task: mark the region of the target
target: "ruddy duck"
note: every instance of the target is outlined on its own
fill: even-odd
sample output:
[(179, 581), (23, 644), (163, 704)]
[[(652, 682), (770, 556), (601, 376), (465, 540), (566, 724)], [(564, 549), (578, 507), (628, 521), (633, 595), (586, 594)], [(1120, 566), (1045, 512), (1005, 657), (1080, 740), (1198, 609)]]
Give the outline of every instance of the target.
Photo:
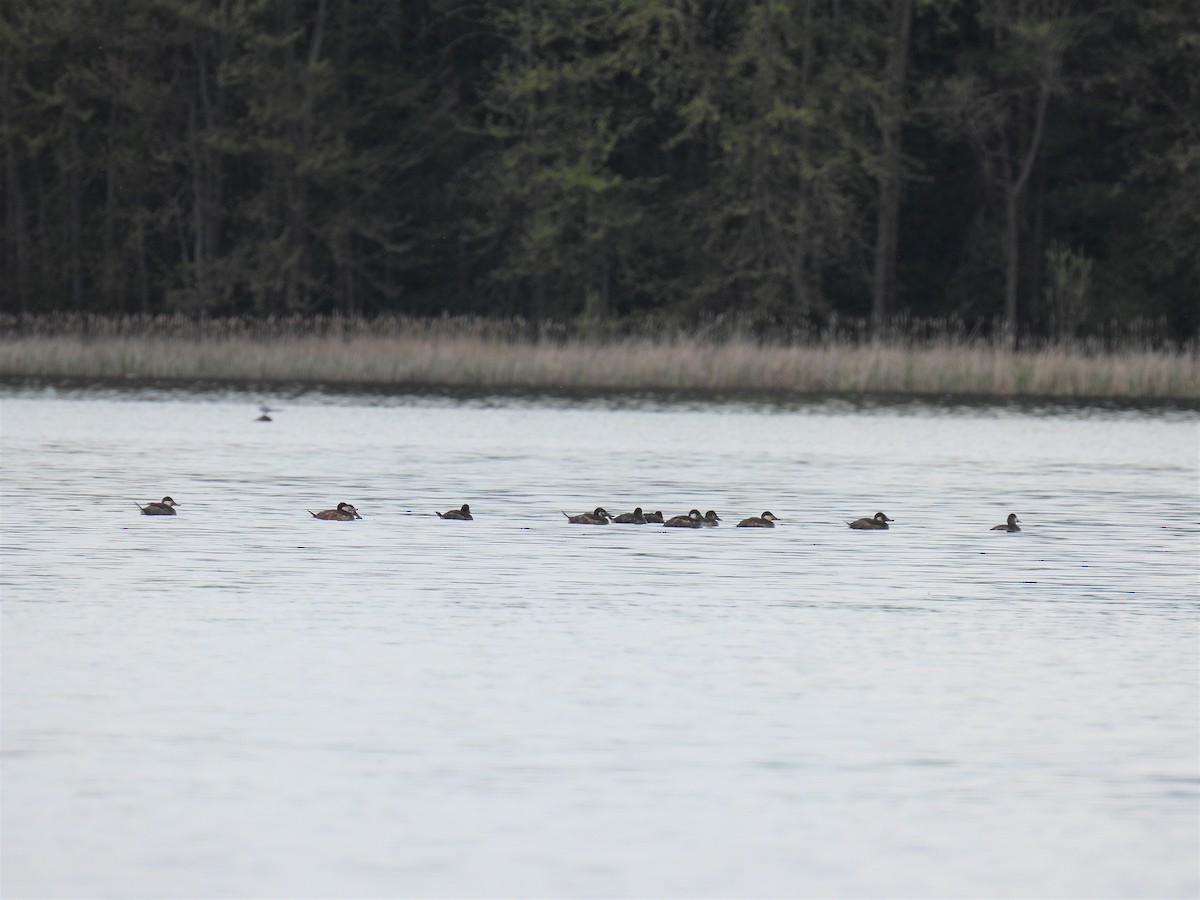
[(680, 515), (672, 517), (663, 523), (665, 527), (679, 527), (698, 528), (703, 526), (704, 518), (697, 509), (693, 509), (686, 515)]
[(1017, 524), (1020, 521), (1015, 514), (1010, 513), (1007, 517), (1006, 523), (994, 526), (989, 530), (997, 531), (1018, 532), (1021, 530)]
[(707, 527), (717, 527), (720, 521), (719, 517), (714, 510), (709, 510), (704, 515), (702, 522), (702, 526)]
[(647, 523), (657, 523), (662, 524), (665, 520), (661, 511), (656, 511), (652, 513), (645, 513), (645, 518)]
[(848, 523), (849, 527), (853, 529), (866, 530), (885, 530), (889, 527), (887, 523), (895, 520), (888, 517), (882, 512), (878, 512), (872, 517), (865, 517)]
[(354, 506), (345, 502), (340, 502), (335, 509), (324, 510), (318, 513), (308, 510), (313, 517), (320, 519), (327, 520), (348, 521), (362, 518)]
[(445, 513), (437, 512), (438, 517), (443, 519), (464, 520), (473, 520), (470, 510), (469, 505), (464, 503), (460, 509), (456, 510), (451, 510)]
[(584, 513), (573, 516), (564, 512), (563, 513), (567, 518), (569, 522), (575, 524), (598, 525), (607, 525), (612, 517), (608, 512), (601, 507), (597, 507), (592, 513)]
[(138, 507), (143, 515), (165, 515), (174, 516), (178, 514), (175, 509), (176, 503), (170, 496), (165, 496), (161, 501), (148, 503), (148, 505), (143, 507), (138, 503)]
[(774, 514), (769, 511), (764, 511), (760, 517), (750, 517), (740, 521), (736, 527), (746, 527), (769, 528), (775, 527), (774, 522), (780, 520)]
[(611, 520), (615, 523), (624, 524), (638, 524), (636, 525), (646, 524), (648, 520), (641, 507), (636, 507), (632, 513), (626, 513), (618, 515)]

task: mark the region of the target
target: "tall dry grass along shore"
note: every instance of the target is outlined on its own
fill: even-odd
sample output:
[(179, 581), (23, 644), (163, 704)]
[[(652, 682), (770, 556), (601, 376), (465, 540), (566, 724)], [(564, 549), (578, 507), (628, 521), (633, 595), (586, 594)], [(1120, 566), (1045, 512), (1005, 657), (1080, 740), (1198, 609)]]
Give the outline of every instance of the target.
[(197, 321), (173, 316), (144, 318), (62, 318), (6, 321), (0, 329), (0, 379), (273, 383), (504, 390), (759, 392), (786, 395), (864, 393), (975, 397), (1199, 401), (1200, 359), (1196, 345), (1164, 348), (1133, 340), (1103, 346), (1089, 342), (1008, 348), (1007, 344), (912, 329), (875, 341), (853, 336), (791, 335), (765, 338), (737, 329), (655, 330), (589, 329), (472, 319), (417, 320), (393, 317), (368, 320), (329, 318)]

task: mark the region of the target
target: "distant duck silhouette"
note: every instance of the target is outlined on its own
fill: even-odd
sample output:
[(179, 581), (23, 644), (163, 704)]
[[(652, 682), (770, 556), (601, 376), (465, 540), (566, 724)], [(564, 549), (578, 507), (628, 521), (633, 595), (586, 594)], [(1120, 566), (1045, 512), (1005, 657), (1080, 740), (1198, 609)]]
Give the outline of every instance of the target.
[(990, 530), (996, 531), (1017, 532), (1021, 531), (1017, 523), (1020, 521), (1015, 514), (1010, 513), (1007, 517), (1006, 523), (993, 526)]
[(268, 413), (275, 411), (279, 411), (264, 405), (265, 406), (260, 406), (261, 415), (254, 421), (263, 422), (272, 422), (273, 420)]
[(864, 517), (848, 523), (849, 527), (853, 529), (864, 530), (885, 530), (889, 527), (887, 523), (895, 520), (888, 517), (882, 512), (878, 512), (872, 517)]
[(161, 501), (155, 501), (149, 502), (147, 506), (137, 505), (143, 515), (164, 516), (175, 516), (177, 513), (174, 507), (178, 504), (169, 496), (164, 496)]
[(644, 515), (647, 523), (657, 523), (662, 524), (664, 521), (663, 513), (660, 511), (656, 511), (652, 513), (645, 513)]
[(571, 515), (563, 512), (569, 522), (574, 524), (597, 525), (607, 525), (612, 517), (608, 512), (601, 507), (597, 507), (593, 512), (575, 515)]
[(663, 523), (665, 527), (674, 527), (697, 528), (702, 527), (705, 519), (697, 509), (693, 509), (686, 515), (678, 515), (670, 518)]
[(437, 512), (438, 517), (443, 519), (460, 520), (474, 520), (470, 510), (469, 505), (464, 503), (459, 510), (451, 510), (445, 513)]
[(348, 521), (362, 518), (354, 506), (345, 502), (340, 502), (336, 508), (324, 510), (318, 513), (308, 510), (314, 518), (325, 520)]
[(613, 523), (624, 524), (638, 524), (636, 525), (646, 524), (648, 520), (641, 507), (636, 507), (632, 513), (626, 513), (618, 515), (612, 519)]
[(702, 527), (717, 527), (720, 521), (720, 519), (716, 512), (712, 510), (708, 510), (704, 515), (702, 521)]
[(740, 521), (736, 527), (774, 528), (775, 522), (779, 520), (774, 514), (769, 511), (764, 511), (761, 516), (747, 518)]

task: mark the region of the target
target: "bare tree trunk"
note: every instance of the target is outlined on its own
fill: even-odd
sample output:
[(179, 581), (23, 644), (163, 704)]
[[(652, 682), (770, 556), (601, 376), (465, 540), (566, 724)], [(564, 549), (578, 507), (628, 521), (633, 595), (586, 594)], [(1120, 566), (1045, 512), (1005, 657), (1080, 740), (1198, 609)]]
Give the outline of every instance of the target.
[(107, 130), (110, 138), (107, 154), (105, 210), (103, 224), (100, 292), (104, 309), (113, 310), (123, 307), (123, 300), (119, 296), (118, 284), (120, 268), (117, 258), (116, 245), (117, 167), (116, 160), (117, 154), (110, 137), (115, 134), (117, 120), (116, 102), (110, 104)]
[(10, 291), (15, 292), (16, 300), (13, 306), (22, 313), (28, 312), (29, 273), (30, 269), (25, 204), (19, 171), (19, 162), (14, 140), (11, 133), (6, 141), (5, 168), (5, 226), (7, 238), (2, 259), (6, 268), (16, 278), (6, 286), (5, 295)]
[[(1036, 175), (1030, 195), (1033, 213), (1032, 235), (1027, 245), (1027, 255), (1032, 261), (1030, 276), (1027, 280), (1028, 297), (1036, 301), (1043, 297), (1044, 268), (1046, 233), (1045, 208), (1046, 178), (1046, 165), (1036, 166)], [(1027, 315), (1027, 322), (1034, 317)]]
[(888, 318), (894, 311), (901, 177), (902, 130), (904, 115), (904, 92), (913, 7), (913, 0), (893, 0), (891, 15), (891, 33), (885, 79), (885, 97), (881, 124), (883, 155), (872, 287), (872, 330), (878, 336)]
[[(8, 307), (24, 313), (28, 312), (28, 302), (30, 265), (26, 207), (14, 128), (5, 127), (5, 166), (4, 189), (0, 196), (0, 204), (5, 210), (5, 237), (0, 242), (0, 267), (9, 274), (9, 281), (0, 296), (7, 298), (15, 294), (15, 301)], [(10, 104), (13, 98), (14, 64), (10, 54), (5, 54), (0, 81), (0, 122), (7, 126), (11, 115)]]
[(1020, 218), (1021, 204), (1039, 151), (1050, 93), (1050, 86), (1044, 78), (1039, 87), (1033, 132), (1019, 172), (1009, 182), (1005, 193), (1006, 205), (1005, 243), (1006, 261), (1005, 305), (1005, 325), (1009, 347), (1015, 347), (1019, 322), (1018, 302), (1020, 267)]
[(208, 257), (205, 239), (206, 230), (204, 160), (196, 124), (195, 107), (190, 106), (188, 118), (188, 140), (191, 158), (192, 190), (192, 227), (191, 254), (194, 290), (203, 305), (210, 301), (210, 292), (208, 274)]
[[(812, 185), (810, 180), (802, 176), (797, 187), (797, 245), (791, 267), (793, 283), (793, 302), (804, 320), (811, 314), (813, 302), (809, 273), (809, 263), (812, 256), (810, 207), (812, 198)], [(799, 71), (801, 96), (807, 96), (812, 76), (815, 52), (815, 41), (813, 33), (813, 0), (804, 0), (802, 19), (802, 41)], [(808, 127), (801, 125), (799, 143), (801, 156), (807, 159), (810, 152), (811, 136)]]
[(76, 311), (82, 312), (84, 304), (83, 293), (82, 248), (82, 175), (81, 171), (83, 163), (79, 140), (77, 124), (73, 120), (68, 124), (69, 138), (69, 166), (66, 216), (68, 281), (72, 304)]
[(143, 315), (148, 315), (150, 311), (150, 296), (149, 277), (146, 253), (144, 211), (139, 208), (136, 219), (136, 233), (139, 289), (140, 297), (140, 310)]
[(1011, 186), (1005, 195), (1005, 220), (1004, 237), (1005, 259), (1005, 339), (1010, 349), (1015, 348), (1018, 319), (1018, 292), (1020, 255), (1019, 250), (1019, 193)]
[(222, 292), (215, 265), (221, 254), (220, 242), (223, 198), (222, 167), (219, 153), (207, 143), (208, 137), (219, 128), (223, 120), (224, 89), (216, 71), (223, 52), (223, 36), (202, 32), (193, 38), (192, 50), (196, 68), (196, 99), (189, 106), (188, 137), (193, 189), (192, 217), (193, 221), (192, 250), (195, 294), (202, 313), (206, 313), (219, 299)]

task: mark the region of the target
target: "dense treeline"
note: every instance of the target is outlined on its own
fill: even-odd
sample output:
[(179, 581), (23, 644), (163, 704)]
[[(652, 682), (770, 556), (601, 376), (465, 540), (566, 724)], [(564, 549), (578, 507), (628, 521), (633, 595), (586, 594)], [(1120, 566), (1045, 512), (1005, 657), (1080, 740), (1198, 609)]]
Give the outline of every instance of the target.
[(1200, 14), (1189, 0), (500, 0), (9, 0), (0, 7), (1, 295), (5, 312), (81, 311), (207, 315), (450, 314), (598, 321), (618, 316), (684, 323), (734, 311), (742, 321), (790, 325), (841, 318), (952, 317), (973, 326), (1003, 321), (1012, 332), (1067, 336), (1136, 320), (1159, 320), (1177, 338), (1197, 334), (1200, 271)]

